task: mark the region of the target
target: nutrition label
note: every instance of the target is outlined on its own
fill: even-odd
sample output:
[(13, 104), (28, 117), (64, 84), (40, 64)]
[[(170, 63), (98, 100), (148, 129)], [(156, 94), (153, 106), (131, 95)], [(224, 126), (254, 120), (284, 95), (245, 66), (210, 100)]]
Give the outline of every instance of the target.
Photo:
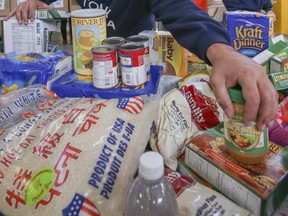
[(18, 53), (26, 53), (28, 49), (30, 51), (35, 49), (35, 42), (34, 44), (35, 39), (34, 28), (35, 28), (33, 23), (31, 23), (24, 28), (16, 23), (13, 23), (11, 29), (13, 33), (12, 35), (13, 39), (13, 50)]

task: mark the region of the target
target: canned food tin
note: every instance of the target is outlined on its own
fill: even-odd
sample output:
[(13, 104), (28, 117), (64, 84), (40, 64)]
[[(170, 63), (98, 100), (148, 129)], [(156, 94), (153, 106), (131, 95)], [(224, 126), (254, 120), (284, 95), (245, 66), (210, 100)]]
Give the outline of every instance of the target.
[(110, 37), (103, 40), (102, 43), (103, 45), (107, 45), (115, 47), (118, 51), (120, 47), (120, 46), (125, 43), (126, 43), (126, 42), (125, 38), (116, 36), (117, 37)]
[(137, 43), (127, 43), (120, 46), (120, 63), (122, 80), (123, 84), (127, 85), (128, 86), (136, 86), (145, 83), (147, 80), (147, 76), (144, 63), (144, 59), (145, 49), (143, 44)]
[(149, 37), (142, 35), (132, 35), (134, 36), (130, 36), (126, 39), (128, 43), (129, 42), (140, 43), (144, 45), (145, 51), (145, 59), (144, 57), (145, 63), (144, 63), (145, 65), (145, 69), (148, 74), (150, 70), (150, 61), (149, 44)]
[[(122, 44), (126, 43), (126, 39), (122, 37), (114, 36), (116, 37), (110, 37), (103, 40), (102, 43), (104, 45), (108, 45), (114, 47), (117, 51), (117, 56), (118, 62), (120, 62), (120, 58), (119, 49)], [(121, 75), (120, 66), (119, 68), (118, 66), (118, 76), (120, 79)]]
[(73, 41), (74, 68), (76, 73), (83, 75), (92, 75), (92, 58), (91, 49), (97, 45), (101, 45), (102, 41), (106, 38), (106, 11), (101, 9), (82, 9), (80, 10), (76, 10), (71, 12), (72, 37)]
[(115, 48), (111, 46), (104, 45), (100, 45), (98, 46), (97, 46), (92, 49), (93, 61), (93, 67), (92, 71), (93, 73), (93, 85), (97, 88), (105, 89), (114, 87), (118, 84), (117, 63), (117, 52)]

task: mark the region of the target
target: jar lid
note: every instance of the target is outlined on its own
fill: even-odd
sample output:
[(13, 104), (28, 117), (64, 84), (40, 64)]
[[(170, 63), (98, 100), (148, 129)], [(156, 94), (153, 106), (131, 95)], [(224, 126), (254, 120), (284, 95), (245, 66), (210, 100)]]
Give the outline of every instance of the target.
[(230, 88), (228, 88), (228, 93), (232, 102), (241, 103), (239, 104), (244, 104), (245, 102), (245, 100), (242, 93), (242, 89), (241, 86), (238, 85)]

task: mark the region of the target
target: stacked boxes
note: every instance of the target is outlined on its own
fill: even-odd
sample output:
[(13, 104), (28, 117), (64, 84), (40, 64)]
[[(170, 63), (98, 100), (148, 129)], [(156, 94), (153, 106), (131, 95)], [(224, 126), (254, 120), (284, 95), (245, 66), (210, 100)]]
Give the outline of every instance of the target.
[(269, 152), (261, 163), (253, 165), (248, 165), (242, 164), (236, 161), (227, 153), (224, 142), (223, 131), (223, 125), (221, 124), (214, 128), (210, 129), (199, 135), (192, 138), (187, 144), (185, 152), (185, 163), (203, 178), (205, 179), (220, 191), (239, 205), (249, 210), (257, 216), (270, 216), (277, 209), (288, 193), (288, 150), (274, 143), (270, 142), (269, 147)]

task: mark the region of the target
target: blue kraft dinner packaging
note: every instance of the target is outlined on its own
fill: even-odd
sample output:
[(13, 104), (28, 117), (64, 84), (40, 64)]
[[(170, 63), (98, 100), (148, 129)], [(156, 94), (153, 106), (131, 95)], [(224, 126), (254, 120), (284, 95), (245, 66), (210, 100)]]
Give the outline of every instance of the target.
[(157, 93), (157, 90), (161, 75), (163, 74), (163, 66), (150, 65), (150, 72), (148, 76), (148, 80), (144, 84), (137, 86), (126, 86), (120, 81), (115, 87), (107, 89), (101, 89), (94, 87), (93, 82), (91, 76), (86, 76), (78, 74), (73, 70), (69, 72), (62, 76), (51, 84), (51, 90), (57, 94), (60, 98), (69, 97), (76, 97), (99, 98), (107, 99), (116, 98), (127, 98), (136, 96), (153, 94)]
[(269, 42), (269, 17), (263, 14), (255, 12), (243, 11), (226, 11), (224, 17), (223, 21), (230, 35), (232, 44), (235, 50), (243, 54), (248, 57), (253, 57), (268, 48)]
[(71, 56), (70, 54), (62, 51), (58, 51), (54, 53), (28, 53), (24, 55), (17, 55), (14, 53), (8, 53), (7, 56), (0, 56), (0, 95), (32, 85), (37, 84), (41, 84), (46, 85), (50, 78), (55, 77), (56, 69), (57, 64), (67, 57)]

